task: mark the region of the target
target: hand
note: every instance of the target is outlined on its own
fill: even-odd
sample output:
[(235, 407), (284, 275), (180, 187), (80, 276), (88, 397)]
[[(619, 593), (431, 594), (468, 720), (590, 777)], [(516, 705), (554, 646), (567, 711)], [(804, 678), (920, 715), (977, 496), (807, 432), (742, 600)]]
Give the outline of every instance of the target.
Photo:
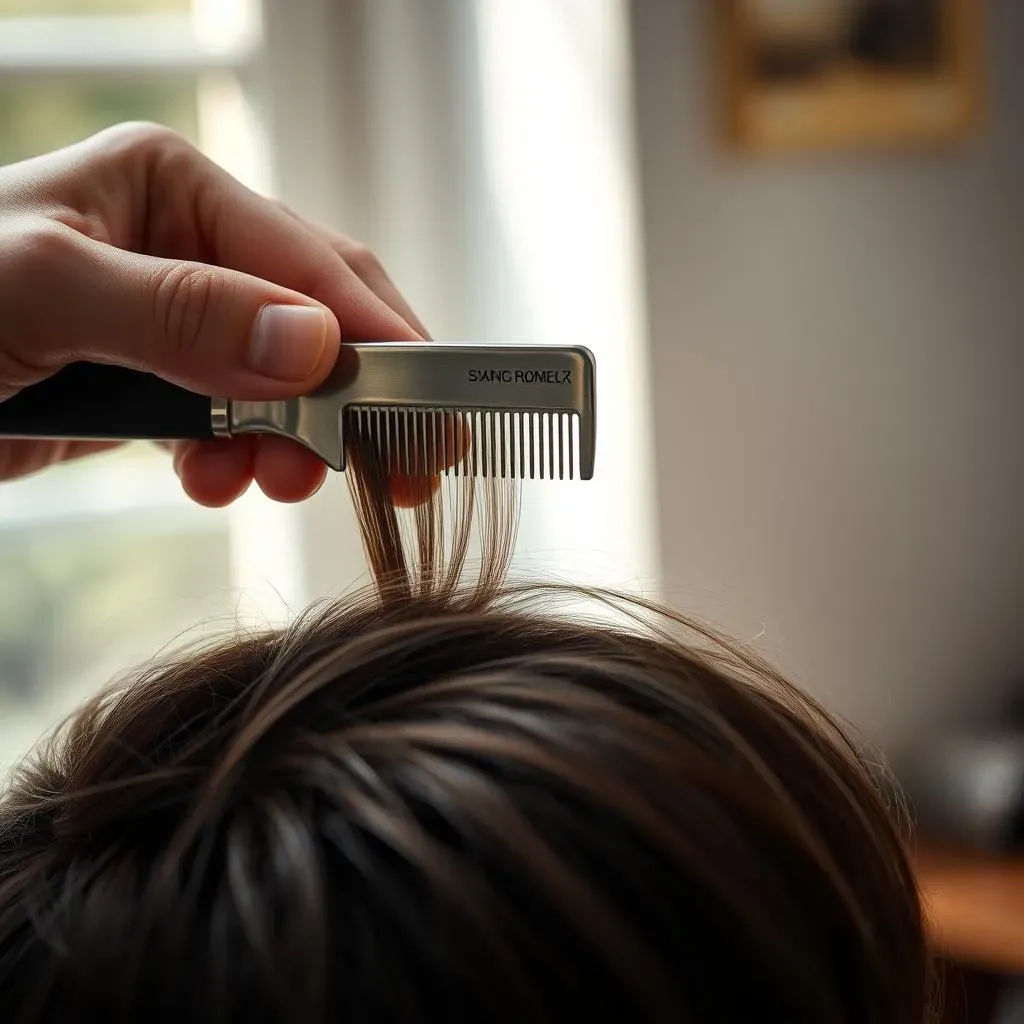
[[(278, 204), (250, 191), (168, 129), (137, 123), (111, 128), (75, 146), (0, 169), (0, 399), (50, 375), (69, 362), (91, 360), (147, 370), (198, 392), (240, 399), (285, 398), (317, 387), (334, 365), (341, 340), (415, 340), (427, 334), (373, 255), (352, 240), (317, 227)], [(175, 443), (174, 464), (188, 495), (208, 506), (224, 506), (243, 494), (254, 479), (267, 495), (281, 501), (299, 501), (318, 490), (327, 471), (317, 457), (286, 438), (250, 437), (223, 441)], [(0, 440), (0, 479), (12, 478), (63, 460), (111, 447), (114, 443)]]

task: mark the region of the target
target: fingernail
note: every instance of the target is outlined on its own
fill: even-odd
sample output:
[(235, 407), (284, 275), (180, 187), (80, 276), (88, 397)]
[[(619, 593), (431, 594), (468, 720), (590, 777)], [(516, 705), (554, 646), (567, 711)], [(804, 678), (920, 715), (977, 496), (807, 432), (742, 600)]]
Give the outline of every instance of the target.
[(265, 377), (291, 382), (304, 380), (316, 369), (322, 357), (326, 342), (328, 325), (325, 313), (320, 307), (311, 306), (270, 304), (262, 307), (254, 325), (249, 354), (249, 368)]
[(194, 450), (194, 444), (183, 443), (176, 446), (172, 456), (172, 468), (176, 475), (181, 478), (183, 465)]

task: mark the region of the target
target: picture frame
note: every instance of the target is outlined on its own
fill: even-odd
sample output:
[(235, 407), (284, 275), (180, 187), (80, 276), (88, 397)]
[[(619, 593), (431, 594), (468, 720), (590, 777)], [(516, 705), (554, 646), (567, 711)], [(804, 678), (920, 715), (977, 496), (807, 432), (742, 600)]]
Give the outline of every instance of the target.
[(983, 101), (982, 33), (982, 0), (716, 0), (719, 16), (718, 60), (722, 127), (728, 145), (743, 152), (764, 154), (874, 147), (948, 144), (972, 135), (980, 123)]

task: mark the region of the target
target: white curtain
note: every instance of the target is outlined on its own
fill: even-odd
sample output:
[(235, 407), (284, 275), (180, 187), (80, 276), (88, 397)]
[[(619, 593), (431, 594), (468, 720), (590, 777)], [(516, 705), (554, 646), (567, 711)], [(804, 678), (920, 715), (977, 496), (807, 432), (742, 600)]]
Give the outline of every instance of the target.
[[(294, 5), (267, 0), (264, 19), (272, 56), (262, 93), (278, 156), (277, 189), (287, 202), (364, 240), (374, 248), (435, 337), (451, 340), (589, 345), (598, 360), (598, 466), (593, 482), (526, 483), (519, 563), (530, 572), (646, 590), (656, 583), (646, 350), (625, 5), (621, 0), (370, 0), (334, 4), (326, 0)], [(312, 596), (346, 587), (364, 572), (342, 480), (336, 480), (300, 513), (307, 556), (307, 587)]]

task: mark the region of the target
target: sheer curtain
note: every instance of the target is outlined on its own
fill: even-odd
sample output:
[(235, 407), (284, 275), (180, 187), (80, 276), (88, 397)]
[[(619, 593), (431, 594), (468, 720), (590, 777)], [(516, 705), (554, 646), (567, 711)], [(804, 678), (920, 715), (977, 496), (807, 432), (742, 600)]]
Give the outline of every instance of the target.
[[(288, 202), (364, 238), (378, 253), (435, 338), (588, 345), (598, 357), (598, 468), (593, 482), (526, 483), (518, 568), (525, 572), (636, 589), (656, 586), (646, 353), (626, 19), (622, 0), (363, 0), (357, 3), (304, 5), (268, 21), (268, 34), (282, 44), (266, 85), (279, 161), (279, 188)], [(311, 593), (335, 592), (356, 580), (363, 569), (340, 480), (301, 511)], [(286, 56), (305, 53), (301, 67)]]

